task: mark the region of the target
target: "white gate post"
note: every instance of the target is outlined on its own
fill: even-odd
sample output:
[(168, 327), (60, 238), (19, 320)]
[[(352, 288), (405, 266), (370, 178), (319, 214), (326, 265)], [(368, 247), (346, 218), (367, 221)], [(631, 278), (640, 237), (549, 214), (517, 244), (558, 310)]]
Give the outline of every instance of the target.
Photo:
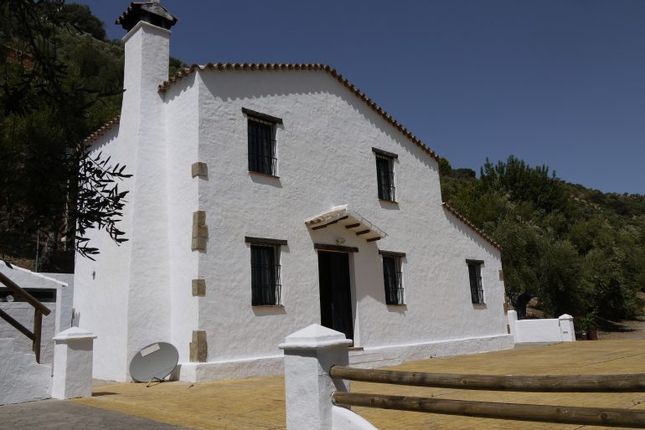
[(560, 329), (561, 335), (561, 340), (566, 342), (567, 341), (575, 341), (575, 333), (573, 319), (571, 315), (567, 314), (563, 314), (558, 318), (559, 322)]
[(54, 353), (52, 390), (51, 397), (59, 399), (66, 399), (78, 397), (91, 397), (92, 381), (93, 340), (97, 337), (90, 332), (76, 327), (71, 327), (52, 338), (55, 342)]
[(346, 339), (344, 334), (316, 324), (313, 324), (286, 337), (284, 343), (279, 346), (284, 352), (285, 391), (287, 430), (332, 430), (332, 401), (331, 397), (334, 391), (347, 391), (348, 387), (341, 381), (334, 381), (328, 373), (332, 365), (348, 365), (348, 351), (347, 347), (351, 344), (351, 340)]
[(515, 310), (508, 310), (507, 313), (507, 320), (509, 329), (514, 338), (514, 341), (517, 342), (517, 331), (516, 324), (518, 320), (517, 313)]

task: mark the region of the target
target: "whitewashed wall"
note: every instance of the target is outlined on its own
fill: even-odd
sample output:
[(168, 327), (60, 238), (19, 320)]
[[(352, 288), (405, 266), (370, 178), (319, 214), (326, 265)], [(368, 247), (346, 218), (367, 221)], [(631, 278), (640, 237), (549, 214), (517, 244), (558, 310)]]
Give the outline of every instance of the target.
[[(0, 271), (22, 288), (27, 290), (36, 289), (42, 289), (54, 291), (56, 296), (56, 301), (42, 303), (52, 312), (42, 319), (41, 363), (51, 363), (53, 358), (53, 336), (60, 331), (70, 327), (73, 295), (73, 285), (68, 285), (65, 281), (70, 282), (71, 274), (59, 274), (37, 273), (14, 265), (13, 268), (9, 268), (4, 262), (0, 260)], [(34, 315), (34, 308), (26, 302), (14, 301), (16, 302), (0, 302), (0, 308), (28, 329), (33, 331)], [(14, 338), (13, 346), (16, 351), (27, 354), (32, 354), (32, 341), (6, 322), (0, 318), (0, 338)]]
[[(129, 358), (141, 347), (160, 340), (170, 341), (179, 349), (183, 379), (230, 377), (278, 371), (281, 365), (280, 340), (303, 325), (320, 322), (316, 242), (333, 243), (339, 238), (360, 250), (351, 256), (356, 344), (365, 349), (351, 359), (365, 363), (480, 351), (511, 347), (503, 312), (503, 285), (497, 276), (501, 266), (499, 252), (442, 207), (437, 163), (327, 73), (310, 71), (198, 72), (179, 81), (161, 95), (156, 88), (167, 77), (169, 32), (141, 22), (125, 38), (124, 96), (120, 124), (95, 141), (91, 149), (124, 164), (134, 176), (119, 186), (130, 191), (121, 226), (130, 240), (117, 247), (104, 232), (90, 232), (89, 237), (102, 250), (96, 262), (77, 257), (75, 306), (80, 315), (79, 325), (98, 335), (94, 357), (95, 378), (126, 380)], [(288, 240), (282, 254), (283, 307), (251, 307), (250, 252), (243, 236), (256, 236)], [(278, 131), (278, 179), (247, 172), (247, 128), (242, 106), (284, 119)], [(338, 225), (314, 232), (307, 229), (303, 220), (343, 203), (390, 234), (379, 243), (367, 243)], [(380, 249), (407, 253), (403, 266), (406, 306), (385, 306)], [(395, 167), (398, 204), (378, 201), (373, 147), (399, 154)], [(471, 305), (466, 259), (484, 259), (483, 277), (486, 306)], [(205, 209), (209, 236), (207, 252), (191, 252), (192, 213)], [(192, 330), (206, 330), (209, 339), (207, 364), (187, 364)], [(208, 163), (208, 178), (191, 178), (190, 164), (198, 161)], [(191, 279), (206, 279), (206, 297), (191, 297)]]
[(0, 405), (25, 402), (45, 399), (50, 397), (51, 380), (51, 366), (44, 364), (38, 364), (35, 360), (33, 353), (24, 353), (17, 350), (14, 344), (17, 339), (6, 339), (0, 338)]
[(515, 343), (533, 343), (556, 342), (563, 342), (576, 341), (573, 317), (567, 314), (562, 315), (558, 318), (544, 319), (530, 319), (518, 320), (516, 310), (509, 310), (507, 315), (509, 327), (514, 338)]
[[(42, 337), (41, 346), (41, 363), (51, 364), (53, 360), (53, 343), (52, 339), (55, 335), (56, 303), (43, 303), (46, 307), (52, 311), (48, 316), (43, 316), (42, 329), (41, 333)], [(23, 302), (0, 302), (0, 308), (32, 332), (33, 329), (34, 317), (34, 309), (29, 303)], [(14, 338), (13, 346), (15, 351), (27, 354), (33, 354), (32, 349), (33, 342), (4, 320), (0, 319), (0, 338)]]
[[(88, 235), (92, 244), (100, 249), (100, 255), (96, 256), (94, 261), (77, 254), (75, 260), (75, 279), (74, 308), (78, 316), (77, 325), (87, 328), (97, 335), (99, 340), (94, 344), (94, 378), (103, 379), (126, 380), (126, 339), (128, 331), (128, 321), (127, 317), (131, 242), (129, 241), (117, 246), (104, 231), (89, 230)], [(118, 138), (120, 127), (116, 126), (94, 143), (91, 149), (93, 154), (100, 152), (105, 156), (111, 156), (112, 160), (126, 165), (126, 170), (131, 172), (136, 160), (133, 152), (124, 142)], [(132, 206), (129, 204), (125, 207), (123, 219), (119, 226), (130, 237), (131, 231)], [(133, 190), (134, 178), (118, 184), (120, 191)], [(133, 199), (131, 194), (127, 200)]]
[(198, 297), (192, 297), (191, 279), (199, 278), (198, 261), (198, 253), (191, 251), (192, 225), (193, 212), (198, 210), (198, 187), (201, 181), (208, 181), (209, 178), (193, 178), (191, 174), (191, 165), (198, 161), (198, 138), (200, 117), (198, 109), (199, 97), (199, 87), (195, 82), (198, 76), (194, 75), (183, 80), (165, 93), (166, 107), (166, 136), (168, 155), (166, 171), (168, 176), (169, 207), (168, 223), (171, 308), (171, 342), (178, 348), (181, 363), (189, 360), (189, 346), (193, 330), (198, 328)]
[(129, 241), (117, 246), (104, 231), (90, 231), (88, 236), (101, 252), (94, 262), (77, 255), (75, 270), (75, 306), (80, 314), (79, 325), (98, 335), (94, 357), (94, 377), (126, 381), (129, 359), (142, 347), (152, 342), (170, 338), (170, 309), (168, 229), (167, 149), (165, 143), (165, 107), (156, 86), (168, 77), (169, 31), (141, 22), (124, 37), (125, 47), (124, 93), (120, 123), (92, 144), (92, 155), (102, 152), (104, 156), (111, 156), (111, 162), (125, 164), (127, 172), (135, 175), (119, 184), (120, 190), (129, 190), (123, 219), (119, 226), (126, 234)]
[[(477, 340), (464, 353), (512, 346), (503, 311), (503, 285), (497, 273), (501, 268), (499, 252), (442, 207), (437, 163), (325, 72), (264, 72), (200, 72), (204, 87), (200, 95), (200, 160), (208, 164), (209, 180), (199, 184), (199, 208), (205, 210), (210, 236), (207, 253), (200, 253), (199, 273), (206, 278), (208, 293), (199, 303), (199, 328), (207, 331), (209, 360), (216, 365), (235, 362), (250, 364), (256, 359), (279, 358), (277, 343), (296, 328), (320, 322), (316, 242), (333, 244), (338, 236), (345, 240), (344, 246), (357, 246), (360, 251), (351, 256), (353, 292), (355, 302), (355, 343), (368, 351), (422, 349), (424, 354), (435, 355), (442, 353), (441, 341), (448, 344), (458, 340)], [(281, 250), (283, 307), (251, 307), (250, 254), (244, 235), (288, 240), (288, 245)], [(242, 107), (282, 118), (285, 123), (277, 128), (278, 179), (247, 172), (247, 124)], [(389, 234), (383, 241), (368, 243), (339, 226), (309, 232), (303, 220), (345, 203)], [(377, 249), (406, 252), (403, 267), (407, 306), (385, 306), (381, 263)], [(399, 154), (395, 167), (398, 205), (378, 200), (373, 147)], [(466, 259), (484, 259), (483, 276), (486, 306), (472, 306)]]

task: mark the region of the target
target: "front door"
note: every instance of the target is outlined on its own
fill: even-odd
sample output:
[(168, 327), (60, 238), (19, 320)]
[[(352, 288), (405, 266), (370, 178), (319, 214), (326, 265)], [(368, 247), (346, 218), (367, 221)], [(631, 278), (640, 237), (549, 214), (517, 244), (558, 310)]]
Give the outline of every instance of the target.
[(320, 296), (321, 316), (321, 325), (343, 333), (344, 333), (347, 339), (353, 339), (353, 321), (351, 299), (349, 265), (349, 256), (347, 253), (318, 251)]

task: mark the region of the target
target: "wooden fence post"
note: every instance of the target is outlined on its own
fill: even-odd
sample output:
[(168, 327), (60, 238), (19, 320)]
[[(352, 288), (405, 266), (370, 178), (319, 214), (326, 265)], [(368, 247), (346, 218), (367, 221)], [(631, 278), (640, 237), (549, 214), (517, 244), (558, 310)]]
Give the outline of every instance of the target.
[(36, 362), (40, 363), (41, 344), (42, 330), (42, 313), (37, 307), (34, 311), (34, 317), (33, 336), (34, 334), (32, 349), (35, 354)]

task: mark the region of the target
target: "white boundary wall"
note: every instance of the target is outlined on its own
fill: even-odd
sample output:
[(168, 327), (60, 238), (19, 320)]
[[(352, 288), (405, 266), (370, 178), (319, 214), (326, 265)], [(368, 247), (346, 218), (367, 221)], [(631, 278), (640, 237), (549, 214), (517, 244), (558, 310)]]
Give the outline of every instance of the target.
[(575, 334), (572, 315), (564, 314), (556, 319), (534, 319), (518, 320), (516, 311), (510, 310), (507, 315), (511, 333), (514, 337), (515, 343), (563, 342), (575, 341)]
[[(0, 271), (21, 287), (25, 289), (48, 289), (56, 291), (56, 303), (44, 303), (53, 312), (43, 318), (41, 353), (41, 364), (37, 363), (34, 354), (31, 350), (31, 341), (3, 320), (0, 320), (0, 405), (26, 402), (45, 399), (53, 397), (62, 399), (91, 396), (93, 340), (96, 336), (91, 333), (78, 328), (71, 328), (73, 287), (62, 281), (70, 281), (71, 274), (40, 274), (15, 266), (11, 269), (0, 259)], [(34, 308), (26, 302), (1, 302), (0, 307), (29, 329), (33, 327)]]
[[(27, 290), (34, 289), (41, 289), (56, 290), (56, 301), (42, 303), (52, 311), (49, 315), (43, 316), (41, 350), (41, 363), (50, 364), (53, 360), (54, 349), (53, 336), (70, 327), (72, 322), (73, 274), (54, 274), (33, 272), (15, 265), (11, 269), (0, 259), (0, 271), (22, 288)], [(0, 308), (6, 312), (30, 330), (33, 328), (34, 308), (26, 302), (0, 302)], [(7, 338), (14, 339), (13, 346), (15, 351), (27, 354), (32, 353), (32, 342), (13, 327), (0, 319), (0, 338)]]

